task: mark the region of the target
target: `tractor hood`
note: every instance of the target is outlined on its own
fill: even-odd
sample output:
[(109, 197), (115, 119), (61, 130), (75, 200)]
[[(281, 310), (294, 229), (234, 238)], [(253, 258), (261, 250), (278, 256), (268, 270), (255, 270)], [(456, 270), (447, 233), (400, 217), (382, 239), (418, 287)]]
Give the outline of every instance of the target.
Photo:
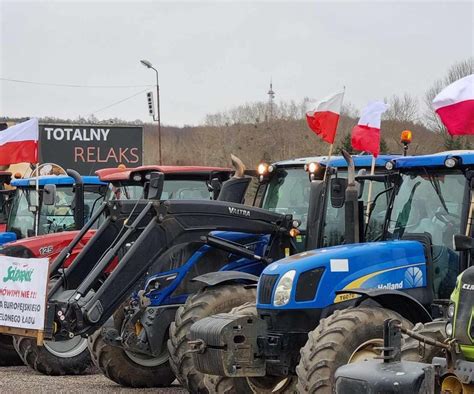
[[(309, 251), (294, 255), (271, 264), (264, 270), (259, 282), (258, 295), (258, 307), (265, 309), (276, 309), (323, 308), (332, 304), (355, 298), (350, 294), (336, 294), (336, 291), (360, 288), (374, 288), (400, 290), (426, 286), (426, 260), (423, 245), (416, 241), (390, 241), (345, 245)], [(293, 279), (290, 283), (286, 278), (286, 286), (291, 285), (291, 291), (288, 296), (289, 300), (285, 305), (278, 306), (274, 304), (275, 292), (284, 274)]]

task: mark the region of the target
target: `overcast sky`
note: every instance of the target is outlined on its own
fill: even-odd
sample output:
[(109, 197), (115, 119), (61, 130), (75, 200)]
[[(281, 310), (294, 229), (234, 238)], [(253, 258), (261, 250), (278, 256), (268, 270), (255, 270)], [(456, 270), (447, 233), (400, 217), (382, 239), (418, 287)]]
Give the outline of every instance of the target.
[[(435, 79), (442, 77), (452, 63), (474, 55), (474, 1), (416, 2), (359, 1), (297, 2), (176, 2), (28, 2), (0, 0), (1, 49), (0, 56), (0, 77), (44, 83), (84, 85), (153, 85), (156, 75), (138, 62), (145, 57), (159, 69), (163, 124), (200, 124), (206, 115), (251, 101), (266, 100), (269, 82), (272, 77), (277, 100), (300, 100), (305, 96), (319, 98), (346, 86), (346, 99), (359, 109), (371, 100), (406, 92), (420, 97)], [(70, 118), (87, 115), (147, 88), (138, 86), (123, 88), (71, 88), (15, 83), (0, 80), (0, 116), (52, 116)], [(145, 91), (133, 98), (94, 114), (100, 118), (120, 117), (129, 120), (148, 120)]]

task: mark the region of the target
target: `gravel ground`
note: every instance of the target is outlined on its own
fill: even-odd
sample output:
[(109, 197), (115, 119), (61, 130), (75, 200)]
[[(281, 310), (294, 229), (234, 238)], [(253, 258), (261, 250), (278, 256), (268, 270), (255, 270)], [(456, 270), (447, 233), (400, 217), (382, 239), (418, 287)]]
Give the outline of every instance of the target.
[(147, 393), (147, 392), (176, 394), (186, 393), (186, 390), (182, 389), (176, 381), (172, 387), (164, 389), (130, 389), (124, 388), (116, 384), (101, 374), (97, 373), (92, 375), (74, 376), (51, 377), (40, 374), (27, 367), (4, 367), (0, 369), (0, 393), (58, 393)]

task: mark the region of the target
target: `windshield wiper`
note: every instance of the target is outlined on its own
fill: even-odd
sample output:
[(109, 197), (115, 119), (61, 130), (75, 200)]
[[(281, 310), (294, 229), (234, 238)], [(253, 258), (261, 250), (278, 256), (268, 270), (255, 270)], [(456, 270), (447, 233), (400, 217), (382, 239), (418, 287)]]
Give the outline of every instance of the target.
[(426, 168), (424, 168), (424, 170), (431, 184), (436, 192), (437, 195), (441, 203), (443, 208), (445, 209), (446, 213), (450, 214), (449, 213), (446, 203), (443, 196), (442, 196), (440, 187), (439, 183), (439, 179), (436, 178), (432, 175), (427, 172)]
[(401, 238), (403, 235), (410, 216), (412, 205), (412, 201), (416, 190), (421, 183), (419, 180), (417, 183), (415, 183), (410, 193), (410, 195), (399, 214), (396, 221), (394, 231), (394, 236), (397, 229), (398, 231), (398, 238)]

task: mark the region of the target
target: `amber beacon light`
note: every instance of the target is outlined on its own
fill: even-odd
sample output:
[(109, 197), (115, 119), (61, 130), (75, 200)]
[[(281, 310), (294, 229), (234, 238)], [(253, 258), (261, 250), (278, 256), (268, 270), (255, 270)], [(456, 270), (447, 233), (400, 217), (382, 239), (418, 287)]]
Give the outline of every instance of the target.
[(404, 156), (406, 156), (408, 148), (408, 146), (412, 141), (412, 132), (409, 130), (403, 130), (401, 134), (401, 142), (403, 145), (404, 152)]

